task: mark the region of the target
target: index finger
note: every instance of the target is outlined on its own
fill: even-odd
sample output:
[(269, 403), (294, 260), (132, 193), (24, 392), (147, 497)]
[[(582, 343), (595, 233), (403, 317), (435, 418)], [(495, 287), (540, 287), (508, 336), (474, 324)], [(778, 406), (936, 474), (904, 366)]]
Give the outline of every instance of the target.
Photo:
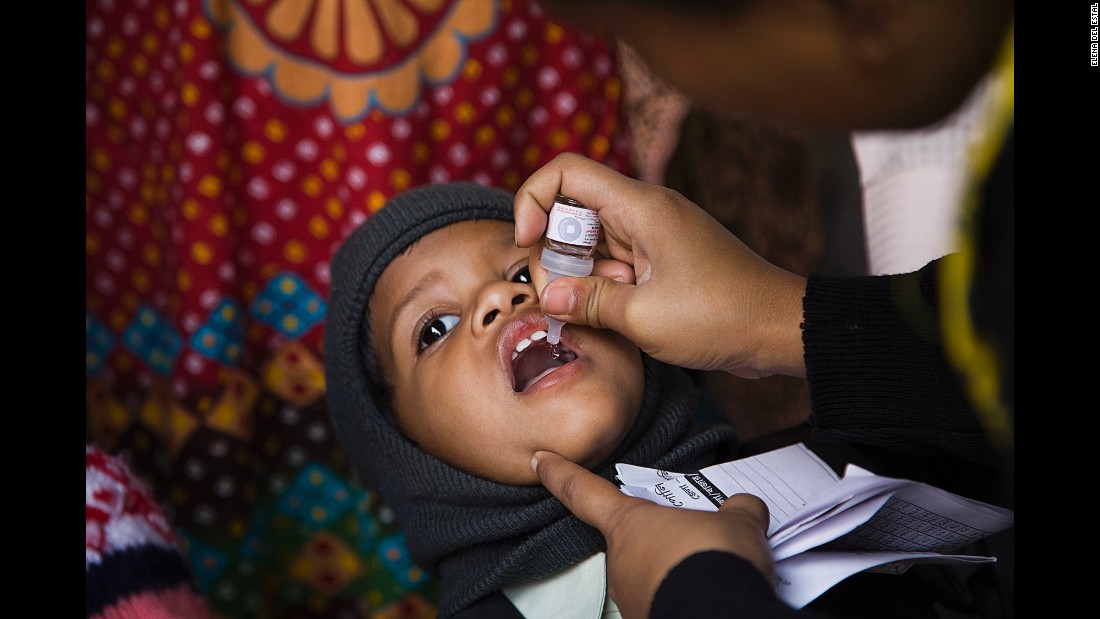
[(607, 192), (608, 177), (620, 174), (604, 165), (578, 154), (566, 152), (558, 155), (533, 173), (517, 190), (514, 201), (515, 239), (519, 247), (530, 247), (536, 244), (545, 232), (549, 212), (558, 193), (577, 199), (591, 208), (598, 208), (596, 196)]
[(612, 483), (555, 453), (544, 451), (540, 451), (535, 454), (533, 465), (541, 483), (575, 515), (584, 522), (602, 530), (603, 523), (618, 509), (621, 502), (631, 500)]

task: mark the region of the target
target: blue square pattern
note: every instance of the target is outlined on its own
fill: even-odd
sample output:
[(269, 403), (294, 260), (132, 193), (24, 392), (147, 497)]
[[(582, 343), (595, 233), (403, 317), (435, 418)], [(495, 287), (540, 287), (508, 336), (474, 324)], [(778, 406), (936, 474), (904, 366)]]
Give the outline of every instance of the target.
[(356, 498), (346, 483), (329, 469), (317, 463), (310, 463), (302, 468), (286, 492), (279, 498), (277, 507), (279, 512), (290, 516), (305, 524), (319, 528), (324, 528), (329, 526), (344, 513), (356, 506)]
[(253, 301), (249, 311), (259, 320), (272, 327), (288, 338), (298, 338), (316, 324), (323, 320), (326, 306), (322, 297), (307, 286), (301, 278), (292, 273), (280, 273), (270, 280)]
[(106, 360), (115, 343), (114, 338), (107, 327), (99, 321), (90, 313), (86, 311), (86, 377), (93, 377), (99, 375), (103, 370), (106, 364)]
[(236, 366), (240, 360), (244, 339), (242, 314), (238, 305), (232, 299), (224, 299), (210, 314), (207, 319), (196, 331), (190, 341), (190, 345), (196, 352), (228, 366)]
[(182, 347), (182, 338), (166, 321), (162, 320), (153, 308), (147, 304), (142, 304), (138, 309), (132, 321), (122, 335), (122, 343), (143, 361), (153, 371), (166, 377), (171, 371)]
[(414, 590), (426, 582), (428, 578), (425, 572), (416, 567), (412, 562), (406, 547), (403, 534), (399, 533), (380, 540), (377, 553), (383, 565), (395, 578), (401, 585), (410, 590)]

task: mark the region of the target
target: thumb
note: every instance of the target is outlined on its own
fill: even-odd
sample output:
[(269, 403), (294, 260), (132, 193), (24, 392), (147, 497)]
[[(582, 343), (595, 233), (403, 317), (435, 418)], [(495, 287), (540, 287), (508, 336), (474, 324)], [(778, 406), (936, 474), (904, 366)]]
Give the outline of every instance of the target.
[(630, 338), (630, 326), (625, 317), (636, 286), (604, 277), (590, 276), (585, 278), (561, 277), (547, 284), (540, 295), (541, 308), (546, 314), (565, 322), (615, 330)]

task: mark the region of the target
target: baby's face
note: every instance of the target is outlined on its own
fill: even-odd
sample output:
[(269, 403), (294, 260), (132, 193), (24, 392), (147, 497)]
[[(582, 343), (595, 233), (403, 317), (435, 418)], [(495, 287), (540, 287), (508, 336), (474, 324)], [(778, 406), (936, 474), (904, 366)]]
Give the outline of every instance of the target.
[(392, 261), (379, 279), (369, 305), (375, 348), (386, 376), (393, 386), (393, 408), (403, 431), (425, 451), (466, 472), (503, 483), (525, 485), (539, 483), (529, 464), (536, 450), (551, 450), (589, 468), (601, 463), (618, 446), (637, 417), (643, 392), (642, 355), (634, 344), (615, 332), (566, 324), (562, 332), (560, 359), (553, 360), (544, 338), (547, 326), (527, 269), (530, 251), (515, 246), (513, 224), (494, 220), (464, 221), (432, 232)]

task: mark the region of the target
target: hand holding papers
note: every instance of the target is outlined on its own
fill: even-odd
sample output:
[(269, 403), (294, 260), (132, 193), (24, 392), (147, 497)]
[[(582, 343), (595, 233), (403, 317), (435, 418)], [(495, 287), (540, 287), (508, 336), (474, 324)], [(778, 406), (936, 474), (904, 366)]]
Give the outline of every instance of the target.
[(758, 455), (717, 465), (687, 475), (622, 464), (617, 467), (622, 493), (659, 503), (689, 509), (716, 511), (729, 495), (745, 492), (757, 496), (767, 503), (771, 518), (767, 535), (776, 562), (778, 594), (796, 609), (802, 607), (848, 576), (864, 570), (902, 573), (915, 562), (952, 563), (993, 562), (996, 558), (943, 554), (1013, 526), (1013, 511), (971, 500), (923, 483), (879, 476), (850, 464), (841, 478), (823, 461), (801, 443)]

